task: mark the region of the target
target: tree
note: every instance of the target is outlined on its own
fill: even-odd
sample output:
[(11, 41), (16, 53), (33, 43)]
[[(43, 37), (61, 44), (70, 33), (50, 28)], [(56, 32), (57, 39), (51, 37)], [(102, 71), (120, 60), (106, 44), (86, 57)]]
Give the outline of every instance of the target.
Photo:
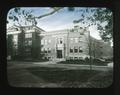
[(74, 24), (81, 22), (87, 26), (90, 26), (88, 27), (95, 25), (93, 26), (97, 26), (97, 28), (99, 31), (101, 37), (104, 41), (108, 41), (113, 40), (113, 15), (111, 10), (107, 8), (85, 8), (78, 11), (82, 12), (81, 13), (81, 18), (77, 20), (74, 20), (73, 23), (76, 23)]
[[(107, 8), (79, 8), (80, 13), (81, 11), (80, 19), (72, 21), (74, 22), (72, 23), (77, 23), (81, 22), (87, 26), (89, 26), (89, 27), (93, 25), (97, 26), (97, 28), (99, 31), (101, 37), (104, 41), (108, 41), (113, 39), (113, 15), (111, 10)], [(25, 23), (27, 24), (30, 23), (33, 25), (36, 25), (37, 24), (37, 20), (42, 18), (53, 14), (64, 8), (65, 7), (50, 7), (51, 11), (45, 14), (37, 16), (34, 16), (33, 11), (31, 10), (27, 11), (24, 9), (22, 9), (18, 7), (14, 8), (14, 13), (10, 13), (9, 19), (14, 19), (12, 20), (20, 22), (18, 23), (20, 26), (21, 21), (20, 19), (21, 17), (25, 19), (24, 22)], [(75, 11), (76, 8), (74, 7), (68, 7), (68, 11)], [(17, 13), (18, 15), (15, 14)]]

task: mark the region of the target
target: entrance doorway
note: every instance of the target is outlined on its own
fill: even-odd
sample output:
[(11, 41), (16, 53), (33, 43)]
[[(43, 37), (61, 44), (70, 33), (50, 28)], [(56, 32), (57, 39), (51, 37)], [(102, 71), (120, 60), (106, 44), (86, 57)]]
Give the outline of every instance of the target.
[(57, 50), (57, 58), (62, 58), (62, 50)]

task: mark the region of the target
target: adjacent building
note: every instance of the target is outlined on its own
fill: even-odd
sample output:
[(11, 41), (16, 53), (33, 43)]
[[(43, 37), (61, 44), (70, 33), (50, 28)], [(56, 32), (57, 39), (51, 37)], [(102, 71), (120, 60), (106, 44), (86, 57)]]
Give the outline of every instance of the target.
[[(36, 26), (24, 26), (20, 27), (16, 26), (13, 26), (7, 29), (7, 39), (10, 38), (12, 38), (13, 45), (13, 49), (14, 48), (12, 53), (10, 54), (8, 52), (8, 56), (11, 56), (11, 54), (16, 58), (17, 57), (23, 57), (19, 55), (23, 55), (20, 53), (25, 53), (23, 54), (25, 59), (32, 59), (30, 58), (39, 56), (40, 48), (40, 39), (39, 34), (42, 32), (46, 32), (40, 28)], [(24, 33), (22, 35), (21, 33), (23, 29)], [(35, 56), (36, 55), (38, 56)]]

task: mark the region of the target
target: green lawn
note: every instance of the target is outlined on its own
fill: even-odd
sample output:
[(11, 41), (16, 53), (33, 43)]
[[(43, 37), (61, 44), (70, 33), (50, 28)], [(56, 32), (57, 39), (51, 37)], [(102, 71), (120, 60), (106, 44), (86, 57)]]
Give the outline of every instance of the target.
[(91, 70), (93, 71), (85, 70), (67, 70), (59, 68), (52, 68), (40, 67), (36, 67), (34, 68), (28, 68), (27, 70), (33, 74), (34, 75), (47, 82), (48, 83), (54, 83), (62, 85), (62, 87), (79, 87), (81, 84), (85, 86), (82, 87), (105, 87), (110, 85), (112, 81), (112, 70), (111, 72), (97, 71)]

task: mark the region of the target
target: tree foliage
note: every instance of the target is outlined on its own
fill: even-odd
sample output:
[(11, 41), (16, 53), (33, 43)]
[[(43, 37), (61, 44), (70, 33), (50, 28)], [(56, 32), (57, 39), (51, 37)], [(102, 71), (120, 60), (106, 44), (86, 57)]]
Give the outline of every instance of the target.
[(51, 11), (47, 13), (41, 15), (41, 13), (39, 16), (35, 16), (33, 13), (33, 10), (28, 10), (18, 7), (14, 7), (16, 8), (13, 8), (12, 12), (11, 10), (8, 16), (8, 19), (14, 21), (14, 24), (16, 24), (20, 26), (25, 25), (29, 25), (27, 24), (33, 25), (37, 25), (38, 18), (39, 19), (40, 19), (47, 16), (51, 15), (57, 12), (64, 7), (50, 7)]
[(95, 25), (99, 31), (101, 38), (105, 41), (109, 41), (113, 39), (113, 15), (111, 10), (107, 8), (86, 8), (78, 10), (81, 12), (81, 16), (80, 16), (81, 18), (77, 20), (74, 20), (73, 23), (80, 23), (78, 22), (82, 23), (81, 22), (87, 26), (88, 27)]
[[(25, 25), (32, 24), (36, 23), (37, 22), (33, 19), (30, 19), (35, 16), (32, 14), (34, 12), (31, 10), (26, 10), (19, 7), (14, 7), (16, 8), (11, 9), (8, 16), (8, 20), (9, 20), (13, 21), (14, 25), (22, 26)], [(33, 23), (33, 22), (34, 22), (35, 23)]]
[[(99, 31), (101, 37), (104, 41), (108, 41), (112, 39), (113, 39), (113, 15), (111, 10), (107, 8), (89, 8), (85, 7), (87, 8), (79, 8), (79, 12), (81, 12), (80, 19), (74, 20), (73, 23), (79, 23), (79, 22), (84, 24), (88, 27), (92, 26), (93, 25), (97, 26), (97, 28)], [(22, 21), (23, 22), (27, 25), (29, 23), (33, 25), (36, 25), (38, 20), (42, 18), (53, 14), (64, 8), (65, 7), (48, 7), (52, 10), (50, 12), (37, 16), (34, 15), (32, 10), (27, 10), (19, 8), (21, 7), (17, 7), (13, 9), (15, 10), (9, 13), (9, 19), (14, 21), (16, 23), (17, 21), (20, 26)], [(68, 11), (75, 11), (76, 7), (68, 7)], [(22, 24), (23, 26), (23, 23)]]

